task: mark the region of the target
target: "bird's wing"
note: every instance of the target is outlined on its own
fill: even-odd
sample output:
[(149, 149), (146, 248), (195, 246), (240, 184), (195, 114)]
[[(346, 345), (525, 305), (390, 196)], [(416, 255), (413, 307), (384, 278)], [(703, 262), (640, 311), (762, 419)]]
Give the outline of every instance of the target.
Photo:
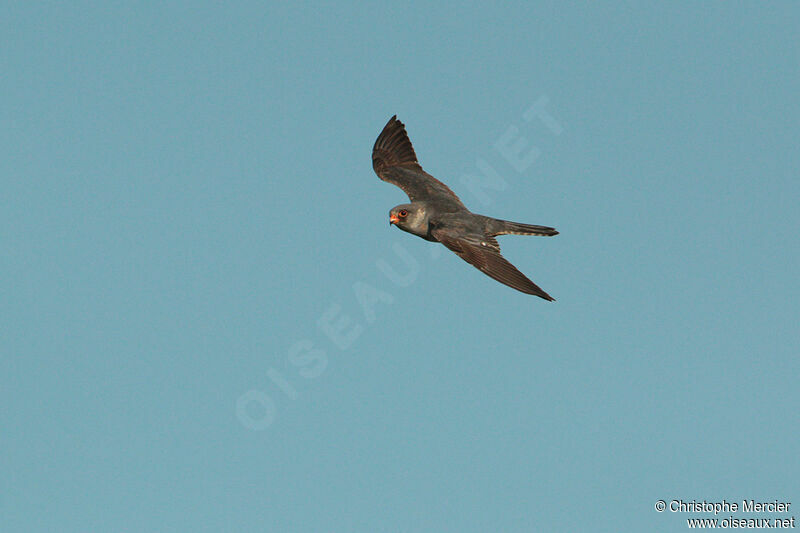
[(434, 198), (457, 202), (462, 205), (457, 196), (443, 183), (424, 171), (419, 164), (415, 152), (402, 123), (394, 115), (386, 125), (376, 141), (372, 153), (373, 168), (380, 178), (401, 188), (409, 197), (412, 202), (428, 200)]
[(455, 237), (440, 229), (434, 229), (431, 233), (436, 239), (463, 259), (477, 268), (490, 277), (504, 284), (524, 293), (538, 296), (549, 301), (554, 301), (554, 299), (524, 275), (501, 255), (499, 245), (493, 237), (479, 236)]

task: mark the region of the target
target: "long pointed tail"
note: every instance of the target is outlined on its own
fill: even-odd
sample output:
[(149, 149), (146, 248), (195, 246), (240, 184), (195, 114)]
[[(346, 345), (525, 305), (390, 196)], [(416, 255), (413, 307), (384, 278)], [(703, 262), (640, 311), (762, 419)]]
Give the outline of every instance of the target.
[(523, 235), (546, 236), (555, 236), (559, 233), (555, 228), (537, 225), (533, 225), (495, 219), (491, 219), (489, 230), (492, 235), (503, 235), (508, 234)]

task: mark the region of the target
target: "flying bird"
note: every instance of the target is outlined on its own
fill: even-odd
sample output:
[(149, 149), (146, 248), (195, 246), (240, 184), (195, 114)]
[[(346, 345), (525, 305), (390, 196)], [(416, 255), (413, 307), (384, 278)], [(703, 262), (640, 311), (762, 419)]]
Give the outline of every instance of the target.
[(472, 213), (446, 185), (423, 170), (419, 163), (404, 126), (394, 115), (388, 122), (375, 142), (372, 154), (373, 168), (380, 179), (400, 187), (408, 196), (411, 203), (398, 205), (390, 210), (390, 224), (429, 241), (439, 242), (490, 277), (521, 292), (538, 296), (549, 301), (555, 300), (529, 279), (502, 256), (496, 236), (510, 234), (521, 235), (553, 236), (559, 234), (554, 228), (506, 221)]

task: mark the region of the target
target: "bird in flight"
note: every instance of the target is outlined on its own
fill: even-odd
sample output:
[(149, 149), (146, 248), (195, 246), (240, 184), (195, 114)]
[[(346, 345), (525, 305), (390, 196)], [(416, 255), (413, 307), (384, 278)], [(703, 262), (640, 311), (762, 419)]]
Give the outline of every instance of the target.
[(555, 300), (502, 257), (496, 236), (510, 234), (521, 235), (553, 236), (559, 234), (554, 228), (506, 221), (472, 213), (446, 185), (424, 171), (420, 165), (403, 123), (396, 119), (396, 115), (390, 119), (377, 139), (373, 148), (372, 156), (373, 168), (380, 179), (400, 187), (408, 196), (411, 203), (396, 206), (390, 210), (390, 224), (429, 241), (439, 242), (487, 275), (500, 282), (524, 293), (538, 296), (549, 301)]

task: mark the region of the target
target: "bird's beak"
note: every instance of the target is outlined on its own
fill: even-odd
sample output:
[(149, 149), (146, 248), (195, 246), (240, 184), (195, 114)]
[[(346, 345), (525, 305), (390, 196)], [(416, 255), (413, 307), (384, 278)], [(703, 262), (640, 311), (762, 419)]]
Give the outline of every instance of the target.
[(390, 215), (390, 225), (395, 224), (398, 222), (399, 222), (399, 218), (395, 215), (394, 214)]

